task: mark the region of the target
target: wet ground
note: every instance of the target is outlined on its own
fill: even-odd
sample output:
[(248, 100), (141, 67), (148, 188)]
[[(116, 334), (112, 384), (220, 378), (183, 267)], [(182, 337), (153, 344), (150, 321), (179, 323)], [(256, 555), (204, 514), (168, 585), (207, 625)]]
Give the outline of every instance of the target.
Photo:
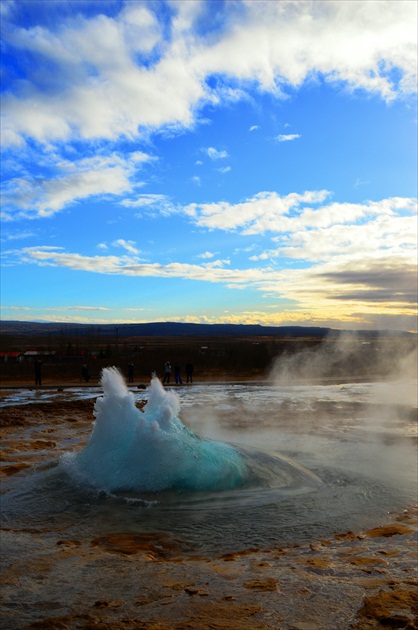
[[(201, 385), (179, 389), (182, 421), (199, 435), (262, 451), (277, 452), (316, 473), (323, 481), (321, 488), (286, 498), (273, 493), (221, 496), (180, 497), (147, 505), (132, 497), (107, 497), (75, 486), (56, 465), (63, 452), (81, 449), (91, 435), (94, 401), (99, 391), (82, 388), (2, 391), (2, 626), (8, 629), (33, 628), (147, 628), (152, 629), (215, 628), (282, 629), (417, 628), (417, 616), (416, 409), (404, 384), (348, 383), (324, 386)], [(139, 407), (147, 401), (147, 390), (133, 390)]]

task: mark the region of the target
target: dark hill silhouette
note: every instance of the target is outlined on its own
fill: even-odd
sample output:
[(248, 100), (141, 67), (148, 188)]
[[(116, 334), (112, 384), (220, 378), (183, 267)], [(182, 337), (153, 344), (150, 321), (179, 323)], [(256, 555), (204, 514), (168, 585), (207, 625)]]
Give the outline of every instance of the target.
[(378, 336), (412, 336), (413, 333), (386, 330), (382, 331), (369, 330), (355, 331), (340, 330), (323, 327), (295, 326), (267, 326), (248, 324), (205, 324), (170, 322), (139, 323), (133, 324), (71, 324), (55, 322), (35, 322), (6, 320), (1, 323), (1, 334), (6, 335), (37, 335), (50, 334), (57, 335), (61, 334), (70, 335), (96, 335), (114, 337), (117, 333), (118, 337), (174, 337), (189, 336), (266, 337), (297, 338), (306, 337), (319, 339), (328, 336), (337, 336), (343, 333), (357, 335), (368, 338), (374, 338)]

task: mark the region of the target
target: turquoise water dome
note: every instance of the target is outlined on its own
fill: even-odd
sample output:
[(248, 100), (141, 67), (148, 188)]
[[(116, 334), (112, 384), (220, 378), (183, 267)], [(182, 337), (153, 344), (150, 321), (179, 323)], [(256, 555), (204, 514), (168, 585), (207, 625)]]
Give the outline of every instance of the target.
[(244, 486), (248, 478), (248, 469), (243, 457), (233, 446), (220, 442), (199, 438), (182, 423), (178, 416), (180, 409), (179, 398), (175, 392), (164, 389), (159, 379), (155, 375), (151, 381), (149, 399), (142, 412), (135, 406), (134, 397), (127, 387), (123, 377), (116, 368), (105, 368), (102, 373), (103, 396), (97, 399), (94, 412), (96, 418), (93, 431), (86, 447), (79, 454), (66, 454), (66, 464), (77, 478), (107, 492), (125, 491), (144, 492), (156, 492), (168, 490), (183, 492), (228, 490)]

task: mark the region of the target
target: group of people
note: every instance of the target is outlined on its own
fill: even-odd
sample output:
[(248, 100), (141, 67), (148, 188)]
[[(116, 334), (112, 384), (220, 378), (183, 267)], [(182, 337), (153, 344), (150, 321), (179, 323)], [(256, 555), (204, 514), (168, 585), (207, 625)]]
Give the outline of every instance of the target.
[[(34, 362), (35, 381), (35, 385), (42, 385), (42, 360), (37, 358)], [(170, 382), (172, 367), (170, 362), (166, 361), (164, 368), (164, 373), (163, 384), (169, 384)], [(186, 383), (193, 383), (193, 375), (194, 367), (190, 362), (185, 365)], [(183, 384), (181, 373), (181, 367), (177, 364), (174, 365), (174, 374), (175, 384), (179, 385)], [(88, 383), (90, 379), (90, 374), (89, 369), (86, 363), (83, 363), (81, 371), (81, 375), (83, 380)], [(128, 365), (128, 383), (134, 383), (134, 365), (131, 361)]]
[[(170, 362), (166, 361), (164, 368), (164, 373), (163, 384), (169, 384), (172, 371), (172, 367)], [(194, 367), (190, 362), (185, 365), (186, 383), (193, 383), (193, 375)], [(177, 364), (174, 365), (174, 374), (175, 384), (179, 385), (183, 384), (181, 373), (181, 367)], [(127, 367), (128, 369), (128, 383), (134, 383), (134, 362), (129, 362)], [(86, 364), (83, 364), (82, 369), (82, 377), (87, 383), (90, 379), (90, 376), (88, 368)]]
[[(170, 362), (166, 360), (164, 367), (164, 373), (163, 384), (169, 384), (170, 382), (172, 367)], [(190, 362), (185, 365), (186, 379), (186, 383), (193, 383), (193, 366)], [(181, 367), (177, 364), (175, 364), (174, 369), (174, 374), (175, 384), (180, 385), (184, 383), (181, 376)]]

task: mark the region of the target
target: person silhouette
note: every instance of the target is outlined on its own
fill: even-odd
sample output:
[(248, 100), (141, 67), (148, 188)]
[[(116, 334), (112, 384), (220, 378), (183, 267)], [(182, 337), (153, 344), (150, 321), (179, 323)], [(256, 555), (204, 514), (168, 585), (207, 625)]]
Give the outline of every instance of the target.
[(90, 378), (89, 370), (87, 366), (88, 365), (84, 363), (82, 367), (82, 377), (84, 378), (85, 382), (89, 382)]
[(185, 368), (186, 372), (186, 382), (189, 383), (193, 383), (193, 373), (194, 369), (193, 365), (189, 362), (190, 363), (187, 363)]
[(42, 360), (37, 358), (36, 358), (34, 362), (35, 381), (35, 385), (37, 385), (41, 386), (42, 384)]
[(177, 363), (174, 368), (175, 383), (178, 385), (179, 384), (183, 384), (183, 382), (181, 376), (181, 369), (179, 365)]
[(166, 361), (164, 367), (164, 375), (163, 384), (168, 384), (170, 383), (171, 369), (171, 363), (168, 361)]

